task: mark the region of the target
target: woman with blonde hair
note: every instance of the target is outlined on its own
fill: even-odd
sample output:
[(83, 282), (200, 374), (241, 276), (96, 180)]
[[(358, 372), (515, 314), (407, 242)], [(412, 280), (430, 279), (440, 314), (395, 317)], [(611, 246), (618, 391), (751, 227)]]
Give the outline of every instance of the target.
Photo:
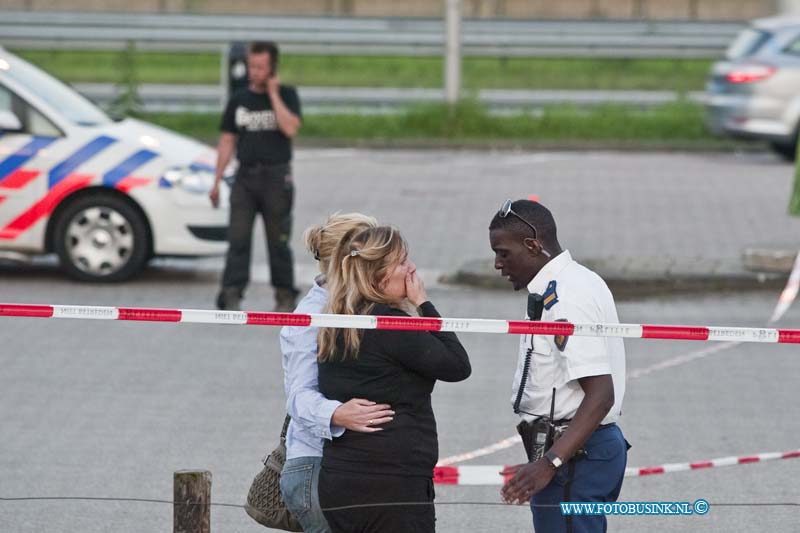
[[(290, 512), (298, 519), (305, 532), (321, 533), (330, 531), (320, 507), (317, 491), (323, 442), (341, 434), (348, 430), (352, 432), (374, 432), (380, 430), (379, 425), (392, 419), (391, 406), (349, 396), (341, 401), (327, 399), (319, 392), (317, 384), (317, 327), (283, 327), (280, 334), (280, 343), (283, 356), (284, 381), (287, 398), (287, 411), (291, 418), (286, 440), (287, 456), (280, 482), (282, 495)], [(322, 312), (328, 299), (325, 274), (329, 267), (331, 257), (344, 236), (378, 225), (374, 218), (357, 213), (331, 215), (325, 223), (308, 228), (304, 234), (305, 245), (318, 261), (320, 272), (310, 290), (297, 306), (296, 313), (313, 314)]]
[[(319, 390), (328, 398), (342, 400), (353, 395), (392, 405), (394, 416), (381, 427), (382, 431), (367, 435), (348, 431), (325, 443), (319, 486), (319, 498), (332, 531), (426, 532), (435, 530), (434, 494), (432, 480), (433, 468), (439, 456), (436, 423), (431, 404), (431, 394), (436, 380), (455, 382), (466, 379), (471, 371), (468, 355), (454, 333), (437, 332), (340, 329), (321, 328), (319, 334)], [(328, 274), (330, 297), (325, 309), (327, 313), (405, 317), (409, 316), (403, 309), (409, 302), (425, 317), (439, 317), (408, 255), (406, 243), (398, 231), (392, 227), (382, 226), (354, 231), (343, 238), (332, 260)], [(382, 420), (367, 420), (370, 428)]]

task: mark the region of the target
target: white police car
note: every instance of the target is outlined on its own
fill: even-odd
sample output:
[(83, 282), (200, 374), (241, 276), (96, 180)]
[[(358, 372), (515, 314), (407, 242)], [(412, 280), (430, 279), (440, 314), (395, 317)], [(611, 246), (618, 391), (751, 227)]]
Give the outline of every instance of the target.
[[(78, 279), (96, 281), (119, 281), (134, 275), (154, 256), (196, 256), (224, 254), (228, 207), (213, 209), (207, 195), (212, 185), (216, 153), (210, 147), (160, 127), (133, 119), (115, 122), (68, 86), (0, 47), (0, 254), (56, 252), (65, 271)], [(220, 206), (228, 206), (228, 186), (222, 186)]]

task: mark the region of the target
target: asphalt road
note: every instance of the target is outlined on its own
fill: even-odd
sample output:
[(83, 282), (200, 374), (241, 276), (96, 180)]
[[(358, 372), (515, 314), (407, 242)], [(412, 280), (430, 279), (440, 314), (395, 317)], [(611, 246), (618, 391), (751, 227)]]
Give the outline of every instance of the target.
[[(173, 471), (190, 468), (211, 470), (214, 502), (241, 504), (263, 454), (277, 442), (284, 402), (276, 328), (208, 326), (3, 318), (0, 329), (0, 498), (75, 496), (171, 499)], [(643, 466), (799, 448), (800, 430), (794, 408), (800, 364), (797, 347), (745, 344), (705, 356), (696, 353), (712, 344), (668, 341), (626, 340), (629, 375), (636, 376), (658, 363), (682, 357), (686, 362), (629, 379), (621, 427), (630, 443), (629, 466)], [(790, 168), (768, 158), (746, 159), (736, 166), (719, 156), (566, 154), (574, 166), (561, 166), (561, 190), (555, 176), (543, 175), (536, 188), (563, 209), (585, 210), (585, 219), (564, 219), (562, 237), (574, 251), (636, 251), (634, 228), (620, 224), (618, 233), (600, 224), (587, 236), (585, 225), (621, 210), (665, 237), (658, 242), (694, 253), (699, 243), (722, 240), (712, 253), (734, 253), (739, 244), (764, 230), (755, 213), (775, 224), (775, 233), (791, 239), (777, 200), (788, 188)], [(333, 182), (326, 186), (319, 176), (298, 202), (298, 228), (318, 218), (332, 206), (378, 213), (405, 229), (434, 301), (445, 316), (517, 318), (523, 314), (524, 298), (512, 292), (447, 287), (433, 283), (434, 273), (486, 252), (481, 234), (498, 199), (533, 191), (522, 170), (498, 187), (479, 186), (479, 170), (493, 166), (468, 153), (462, 165), (457, 154), (391, 154), (370, 154), (353, 162), (341, 152), (301, 155), (298, 172), (326, 171)], [(800, 460), (788, 460), (626, 480), (621, 501), (711, 501), (712, 509), (705, 517), (614, 517), (609, 520), (611, 531), (794, 531), (800, 514), (796, 506), (723, 506), (719, 504), (800, 503)], [(166, 263), (131, 282), (114, 286), (73, 283), (46, 264), (27, 267), (0, 265), (0, 301), (196, 308), (208, 308), (219, 280), (214, 261)], [(465, 334), (461, 337), (473, 360), (473, 376), (463, 384), (438, 384), (434, 398), (442, 457), (479, 448), (512, 435), (515, 421), (509, 402), (518, 339), (506, 335)], [(0, 501), (0, 532), (146, 532), (171, 530), (172, 506), (156, 502), (51, 501)], [(671, 208), (656, 192), (617, 200), (611, 195), (594, 205), (578, 194), (578, 182), (591, 183), (578, 164), (583, 156), (610, 185), (615, 168), (628, 174), (620, 180), (630, 184), (642, 168), (687, 169), (677, 182), (707, 180), (697, 188), (705, 194), (727, 180), (777, 207), (722, 204), (720, 199), (687, 196), (685, 203), (671, 207), (681, 220), (700, 217), (711, 235), (695, 234), (687, 241), (689, 223), (660, 218)], [(768, 318), (779, 295), (759, 292), (745, 294), (687, 295), (618, 303), (622, 322), (762, 326)], [(529, 510), (499, 505), (498, 487), (437, 487), (438, 531), (530, 531)], [(217, 507), (212, 510), (213, 532), (263, 532), (241, 509)], [(273, 294), (261, 273), (248, 294), (247, 309), (269, 309)], [(519, 445), (465, 464), (501, 465), (523, 461)], [(505, 155), (508, 168), (538, 160), (535, 154)], [(780, 323), (785, 327), (800, 328), (800, 306), (793, 307)], [(298, 249), (301, 283), (308, 287), (312, 271)], [(432, 182), (435, 164), (451, 170), (440, 181)], [(397, 179), (400, 193), (388, 198), (386, 180)], [(377, 190), (347, 191), (351, 184), (375, 184)], [(732, 209), (754, 226), (728, 238), (742, 227)], [(654, 177), (648, 183), (662, 194), (673, 194)], [(649, 241), (639, 243), (644, 251), (659, 247)], [(353, 182), (343, 180), (349, 163)], [(652, 197), (650, 205), (628, 205)], [(407, 171), (395, 179), (393, 167)], [(425, 182), (437, 193), (424, 194)], [(561, 159), (540, 164), (566, 165)]]
[[(0, 497), (77, 496), (170, 499), (173, 471), (199, 467), (213, 472), (213, 501), (241, 504), (264, 451), (274, 445), (283, 415), (283, 391), (276, 328), (127, 323), (5, 318), (0, 323), (0, 425), (3, 434), (0, 443)], [(780, 345), (744, 345), (628, 381), (622, 427), (632, 446), (628, 465), (640, 466), (798, 448), (799, 428), (793, 409), (800, 360), (795, 347)], [(465, 384), (437, 384), (434, 402), (440, 433), (441, 457), (479, 448), (513, 434), (514, 417), (509, 406), (510, 382), (514, 367), (516, 339), (512, 336), (465, 334), (461, 336), (471, 356), (475, 373)], [(121, 286), (89, 286), (66, 281), (49, 268), (3, 270), (3, 301), (52, 302), (204, 307), (216, 284), (213, 275), (163, 269)], [(702, 497), (713, 503), (757, 503), (800, 502), (800, 461), (789, 460), (626, 480), (621, 501), (690, 501)], [(30, 501), (0, 503), (0, 531), (36, 532), (168, 531), (171, 527), (171, 507), (163, 504), (143, 503)], [(769, 316), (777, 295), (758, 293), (620, 303), (621, 321), (759, 326)], [(706, 517), (611, 518), (610, 524), (615, 531), (754, 530), (791, 531), (797, 522), (797, 507), (713, 507)], [(524, 531), (528, 526), (529, 512), (521, 508), (479, 505), (448, 505), (444, 502), (499, 503), (498, 487), (445, 487), (437, 488), (439, 531)], [(525, 301), (516, 293), (433, 287), (430, 296), (445, 315), (504, 318), (519, 317)], [(627, 340), (629, 372), (709, 347), (703, 343)], [(216, 508), (212, 511), (213, 531), (260, 531), (240, 509)], [(523, 459), (520, 446), (466, 464), (513, 464)], [(252, 297), (266, 304), (271, 296), (268, 285), (257, 283)], [(782, 322), (788, 327), (800, 325), (800, 308), (794, 307)]]

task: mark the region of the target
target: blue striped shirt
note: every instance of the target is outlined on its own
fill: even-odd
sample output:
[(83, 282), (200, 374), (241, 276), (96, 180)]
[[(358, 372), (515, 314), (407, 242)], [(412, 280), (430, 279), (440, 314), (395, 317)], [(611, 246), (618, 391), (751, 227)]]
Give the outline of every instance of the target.
[[(329, 400), (319, 392), (318, 383), (317, 353), (318, 347), (317, 340), (318, 328), (287, 326), (280, 330), (280, 344), (283, 357), (284, 381), (287, 399), (286, 408), (292, 419), (287, 432), (287, 460), (299, 457), (321, 457), (324, 440), (340, 436), (344, 433), (345, 427), (332, 426), (331, 419), (334, 411), (342, 404), (337, 401)], [(328, 292), (315, 282), (310, 290), (296, 308), (295, 313), (310, 314), (322, 313), (328, 298)]]

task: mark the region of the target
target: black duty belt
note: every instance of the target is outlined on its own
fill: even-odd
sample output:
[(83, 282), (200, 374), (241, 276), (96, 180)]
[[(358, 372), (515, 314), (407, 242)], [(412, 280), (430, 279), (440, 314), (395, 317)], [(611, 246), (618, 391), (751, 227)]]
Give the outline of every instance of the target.
[[(555, 421), (552, 425), (552, 431), (550, 421), (545, 417), (541, 417), (529, 422), (523, 420), (517, 426), (517, 430), (522, 440), (526, 453), (530, 462), (533, 462), (542, 457), (547, 450), (559, 439), (569, 425), (572, 419), (564, 419)], [(585, 450), (581, 447), (570, 460), (579, 460), (585, 456)], [(594, 430), (596, 431), (616, 425), (613, 421), (612, 423), (600, 425)]]
[[(557, 427), (564, 426), (568, 426), (572, 421), (572, 419), (561, 419), (563, 420), (558, 420), (553, 423)], [(610, 422), (612, 423), (602, 424), (597, 427), (595, 431), (601, 429), (603, 429), (617, 424), (614, 422)]]

